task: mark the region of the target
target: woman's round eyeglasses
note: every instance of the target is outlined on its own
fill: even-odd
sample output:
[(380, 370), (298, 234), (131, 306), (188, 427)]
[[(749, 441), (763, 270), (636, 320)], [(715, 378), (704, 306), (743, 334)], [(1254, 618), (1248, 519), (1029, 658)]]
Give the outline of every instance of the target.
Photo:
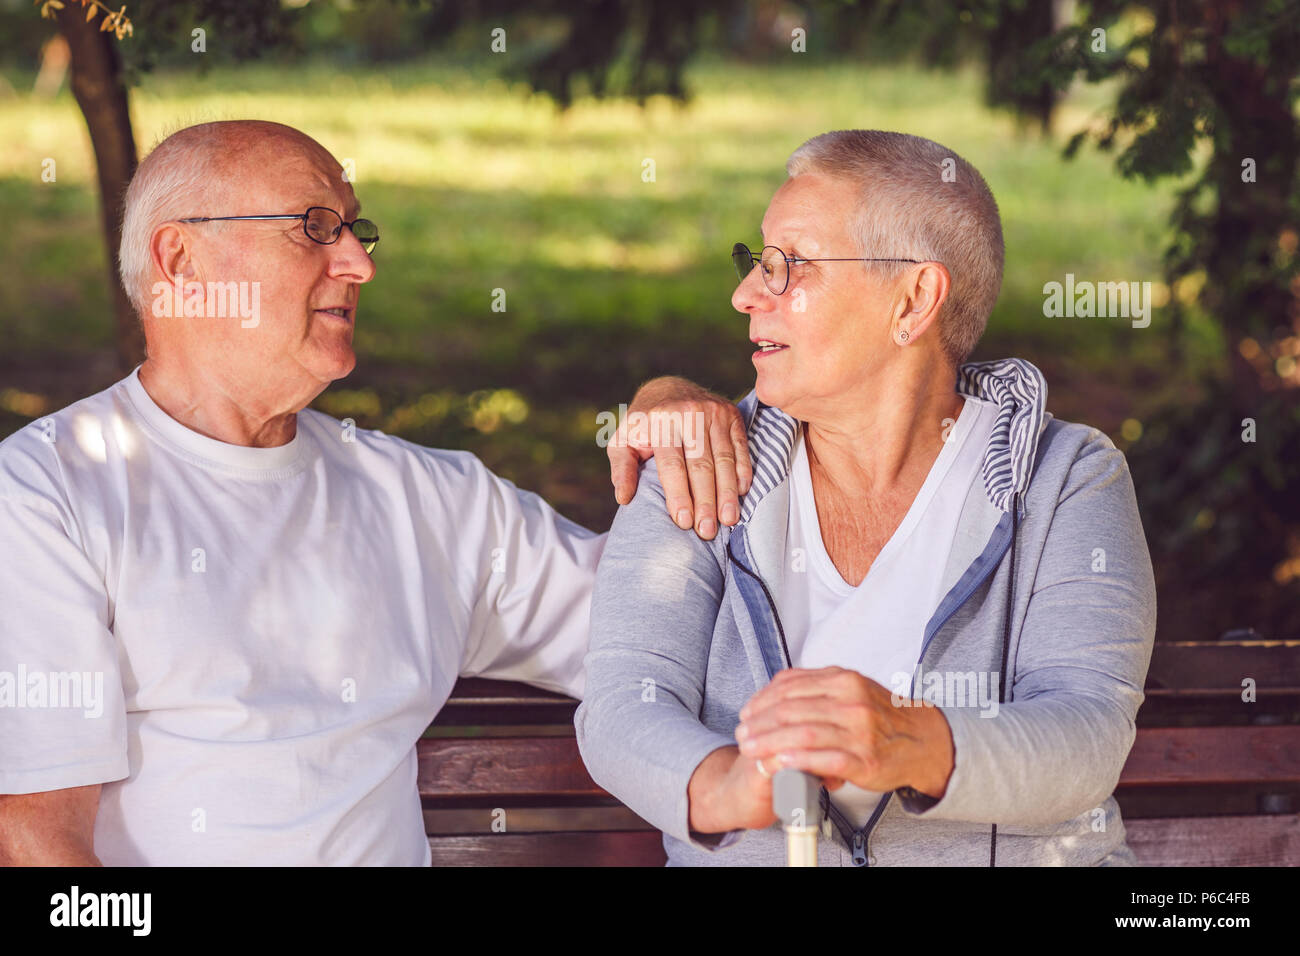
[(310, 207), (304, 214), (260, 215), (216, 217), (197, 217), (178, 220), (187, 223), (246, 220), (253, 221), (286, 220), (302, 220), (304, 233), (315, 242), (327, 245), (337, 242), (344, 227), (349, 228), (360, 243), (367, 254), (371, 254), (379, 240), (378, 226), (369, 220), (359, 218), (346, 223), (339, 214), (329, 207)]
[(733, 246), (732, 259), (739, 278), (742, 282), (752, 270), (756, 261), (760, 267), (763, 280), (768, 289), (775, 295), (781, 295), (786, 291), (789, 281), (789, 266), (794, 263), (836, 261), (884, 261), (918, 263), (926, 260), (891, 258), (841, 258), (807, 259), (787, 256), (780, 248), (770, 245), (764, 247), (757, 259), (745, 244), (737, 243)]

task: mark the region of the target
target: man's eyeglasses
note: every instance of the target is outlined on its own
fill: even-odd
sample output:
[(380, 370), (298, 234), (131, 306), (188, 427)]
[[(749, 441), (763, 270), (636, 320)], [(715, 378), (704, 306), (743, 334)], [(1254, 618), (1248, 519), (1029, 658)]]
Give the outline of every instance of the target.
[(789, 266), (794, 263), (836, 261), (882, 261), (918, 263), (926, 260), (891, 258), (842, 258), (808, 259), (787, 256), (779, 247), (768, 245), (763, 248), (758, 258), (742, 243), (737, 243), (733, 246), (732, 259), (740, 279), (744, 280), (754, 267), (756, 260), (760, 267), (763, 280), (769, 290), (775, 295), (781, 295), (786, 291), (789, 281)]
[(177, 221), (188, 223), (246, 220), (266, 221), (273, 220), (301, 220), (306, 237), (318, 243), (328, 245), (337, 242), (345, 226), (351, 230), (368, 255), (373, 251), (379, 240), (378, 227), (370, 220), (358, 218), (351, 222), (345, 222), (339, 214), (329, 207), (310, 207), (304, 214), (264, 215), (186, 218)]

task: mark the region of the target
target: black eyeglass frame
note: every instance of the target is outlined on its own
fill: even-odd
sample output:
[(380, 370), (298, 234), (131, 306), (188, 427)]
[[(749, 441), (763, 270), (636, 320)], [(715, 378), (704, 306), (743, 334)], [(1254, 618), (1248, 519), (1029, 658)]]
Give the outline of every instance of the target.
[[(215, 217), (193, 217), (176, 220), (185, 223), (197, 223), (217, 221), (252, 221), (301, 220), (304, 234), (312, 241), (324, 245), (336, 244), (342, 234), (342, 229), (346, 227), (355, 234), (354, 226), (358, 223), (366, 223), (374, 228), (375, 238), (371, 240), (358, 239), (367, 255), (371, 254), (379, 241), (379, 227), (372, 221), (361, 217), (348, 222), (334, 210), (328, 207), (313, 206), (308, 208), (306, 212), (297, 215), (291, 214), (259, 215)], [(333, 239), (327, 242), (317, 238), (308, 231), (308, 223), (311, 212), (318, 209), (329, 213), (337, 219), (340, 224)]]
[(743, 242), (734, 243), (732, 254), (732, 260), (740, 274), (740, 264), (736, 257), (742, 252), (748, 256), (751, 265), (739, 277), (742, 282), (757, 264), (761, 263), (762, 255), (769, 248), (774, 249), (787, 264), (785, 283), (780, 291), (773, 290), (763, 276), (764, 285), (775, 295), (782, 295), (789, 287), (790, 265), (803, 262), (848, 261), (882, 261), (916, 263), (930, 261), (900, 258), (866, 258), (862, 257), (844, 258), (825, 258), (809, 259), (787, 256), (785, 252), (777, 246), (769, 245), (763, 246), (757, 257)]

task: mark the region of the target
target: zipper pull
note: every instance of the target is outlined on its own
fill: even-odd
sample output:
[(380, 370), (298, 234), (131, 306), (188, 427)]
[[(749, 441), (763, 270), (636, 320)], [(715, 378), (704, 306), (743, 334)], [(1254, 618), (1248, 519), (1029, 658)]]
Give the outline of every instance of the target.
[(865, 836), (861, 831), (857, 831), (853, 834), (852, 845), (852, 861), (855, 866), (862, 866), (866, 865), (867, 861), (865, 850)]

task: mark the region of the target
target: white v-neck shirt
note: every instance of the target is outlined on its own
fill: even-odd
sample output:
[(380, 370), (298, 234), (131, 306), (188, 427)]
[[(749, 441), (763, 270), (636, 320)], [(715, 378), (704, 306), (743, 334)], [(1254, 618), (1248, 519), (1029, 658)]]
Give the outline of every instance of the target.
[[(909, 510), (858, 586), (849, 585), (836, 569), (823, 543), (802, 427), (798, 437), (791, 476), (787, 540), (789, 561), (781, 580), (778, 604), (793, 666), (810, 669), (836, 666), (853, 669), (890, 690), (905, 694), (920, 654), (925, 627), (940, 603), (942, 576), (971, 482), (980, 480), (983, 454), (996, 419), (997, 405), (965, 395), (965, 404)], [(859, 826), (864, 825), (881, 795), (846, 783), (831, 799)]]

